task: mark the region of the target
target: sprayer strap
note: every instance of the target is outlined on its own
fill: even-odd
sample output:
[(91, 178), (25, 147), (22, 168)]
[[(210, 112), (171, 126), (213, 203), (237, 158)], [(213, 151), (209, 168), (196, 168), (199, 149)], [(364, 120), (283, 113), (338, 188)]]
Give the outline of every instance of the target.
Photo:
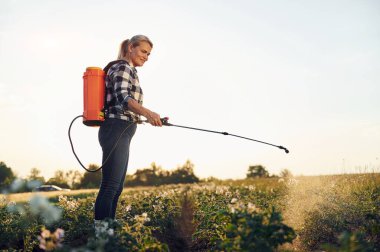
[(114, 65), (121, 62), (126, 62), (127, 64), (127, 61), (123, 60), (116, 60), (108, 63), (106, 67), (105, 66), (103, 70), (105, 73), (105, 85), (104, 100), (104, 104), (102, 110), (103, 114), (104, 112), (104, 117), (106, 117), (107, 112), (108, 114), (107, 97), (107, 88), (106, 83), (108, 70)]

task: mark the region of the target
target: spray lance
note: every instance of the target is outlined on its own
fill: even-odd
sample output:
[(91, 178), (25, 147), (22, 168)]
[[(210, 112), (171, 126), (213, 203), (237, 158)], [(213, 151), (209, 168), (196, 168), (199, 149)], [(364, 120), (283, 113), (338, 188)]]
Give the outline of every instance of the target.
[[(224, 135), (228, 135), (248, 140), (257, 142), (268, 145), (276, 147), (285, 151), (285, 153), (289, 153), (289, 151), (287, 148), (269, 143), (258, 140), (237, 135), (228, 133), (229, 132), (221, 132), (212, 130), (196, 128), (194, 127), (185, 126), (172, 124), (168, 122), (169, 118), (167, 117), (163, 118), (161, 118), (161, 121), (164, 126), (172, 126), (176, 127), (189, 129), (194, 130), (202, 131), (211, 133), (215, 133)], [(147, 120), (145, 120), (141, 122), (147, 122)]]
[[(79, 118), (83, 118), (83, 124), (92, 127), (97, 127), (101, 125), (104, 120), (104, 110), (103, 110), (105, 102), (105, 84), (104, 80), (105, 76), (105, 71), (98, 67), (88, 67), (83, 75), (84, 85), (84, 100), (84, 109), (83, 114), (75, 117), (71, 122), (68, 131), (68, 135), (73, 154), (81, 166), (88, 172), (95, 172), (101, 169), (117, 146), (121, 137), (132, 124), (131, 124), (125, 128), (116, 141), (113, 147), (101, 166), (97, 169), (91, 170), (85, 167), (80, 160), (75, 151), (71, 137), (71, 129), (74, 122)], [(183, 128), (187, 129), (232, 136), (272, 146), (284, 150), (286, 154), (290, 152), (288, 149), (282, 146), (276, 145), (266, 142), (250, 138), (229, 133), (186, 126), (173, 124), (168, 122), (169, 118), (165, 117), (161, 119), (162, 125), (167, 126)], [(149, 121), (147, 120), (141, 120), (134, 122), (140, 124)]]

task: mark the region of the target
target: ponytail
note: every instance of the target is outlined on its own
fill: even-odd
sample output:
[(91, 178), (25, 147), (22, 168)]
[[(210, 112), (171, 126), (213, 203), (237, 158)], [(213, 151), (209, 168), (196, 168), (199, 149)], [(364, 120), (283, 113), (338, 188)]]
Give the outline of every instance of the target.
[(128, 51), (129, 39), (127, 39), (123, 41), (120, 46), (117, 60), (121, 60), (122, 59), (126, 56)]

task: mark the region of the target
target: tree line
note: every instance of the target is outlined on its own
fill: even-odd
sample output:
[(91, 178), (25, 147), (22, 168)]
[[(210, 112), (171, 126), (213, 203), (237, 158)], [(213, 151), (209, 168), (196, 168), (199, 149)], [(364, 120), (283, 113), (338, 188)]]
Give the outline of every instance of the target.
[[(5, 189), (9, 189), (12, 184), (16, 179), (23, 182), (23, 188), (19, 188), (18, 192), (31, 191), (28, 187), (28, 182), (34, 182), (34, 184), (46, 184), (59, 186), (60, 188), (76, 189), (99, 188), (101, 181), (101, 169), (97, 172), (88, 172), (82, 173), (77, 170), (72, 170), (66, 171), (58, 170), (55, 172), (53, 177), (47, 180), (42, 176), (41, 171), (37, 168), (32, 168), (26, 178), (22, 179), (17, 177), (10, 167), (7, 166), (4, 162), (0, 162), (0, 192)], [(150, 167), (142, 169), (138, 169), (133, 175), (126, 175), (125, 185), (130, 187), (137, 186), (156, 186), (168, 184), (189, 183), (196, 183), (201, 180), (194, 174), (194, 165), (189, 159), (183, 165), (178, 167), (172, 171), (166, 170), (152, 162)], [(99, 168), (99, 166), (95, 164), (90, 164), (88, 169), (93, 170)]]
[[(153, 162), (148, 168), (139, 169), (132, 175), (126, 174), (125, 187), (146, 186), (157, 186), (170, 184), (189, 183), (195, 183), (203, 181), (208, 181), (219, 180), (215, 178), (210, 178), (203, 180), (199, 179), (194, 173), (194, 164), (188, 159), (184, 164), (173, 170), (166, 170), (157, 165)], [(28, 183), (41, 184), (55, 185), (62, 188), (75, 189), (99, 188), (101, 181), (101, 169), (97, 172), (88, 172), (82, 173), (77, 170), (72, 170), (66, 171), (58, 170), (55, 172), (53, 177), (47, 180), (41, 175), (41, 171), (37, 168), (32, 168), (28, 176), (23, 179), (18, 178), (18, 181), (22, 182), (23, 186), (16, 191), (23, 192), (30, 191), (31, 189)], [(10, 167), (7, 166), (4, 162), (0, 162), (0, 193), (4, 190), (9, 189), (12, 184), (17, 178), (17, 177)], [(266, 168), (261, 165), (250, 165), (246, 177), (247, 179), (254, 178), (262, 178), (279, 177), (275, 175), (270, 175)], [(288, 169), (283, 169), (280, 174), (280, 177), (291, 177), (292, 175)], [(100, 167), (95, 164), (90, 164), (89, 167), (90, 170), (98, 169)]]

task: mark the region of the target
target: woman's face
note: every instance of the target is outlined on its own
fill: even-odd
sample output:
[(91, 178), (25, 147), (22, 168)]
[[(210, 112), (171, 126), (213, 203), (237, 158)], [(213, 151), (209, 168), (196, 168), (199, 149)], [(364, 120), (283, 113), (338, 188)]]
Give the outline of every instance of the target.
[(133, 66), (137, 67), (141, 67), (147, 61), (149, 56), (152, 49), (152, 48), (148, 42), (142, 41), (138, 46), (134, 47), (131, 46), (130, 51), (130, 59)]

